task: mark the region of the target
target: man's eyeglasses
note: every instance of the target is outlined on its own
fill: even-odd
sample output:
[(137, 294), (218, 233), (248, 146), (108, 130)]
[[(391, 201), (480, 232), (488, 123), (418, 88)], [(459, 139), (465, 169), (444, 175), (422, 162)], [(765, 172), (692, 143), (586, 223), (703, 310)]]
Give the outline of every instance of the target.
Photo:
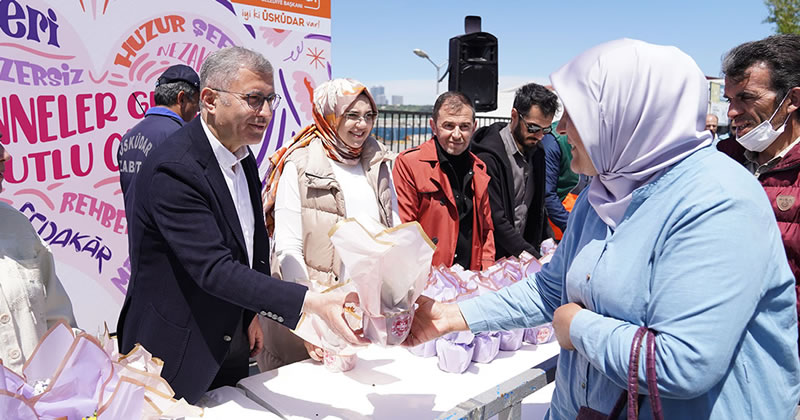
[(363, 116), (355, 112), (349, 112), (344, 115), (347, 121), (351, 122), (356, 123), (363, 119), (365, 123), (370, 124), (374, 122), (377, 116), (377, 113), (371, 112), (364, 114)]
[(543, 135), (549, 134), (553, 131), (552, 126), (542, 127), (534, 123), (529, 123), (525, 121), (522, 116), (523, 114), (517, 110), (517, 113), (519, 117), (519, 121), (524, 124), (526, 128), (528, 133), (533, 134), (537, 134), (541, 131)]
[(281, 100), (281, 96), (275, 93), (271, 93), (266, 96), (259, 94), (247, 94), (229, 91), (222, 89), (210, 88), (214, 90), (231, 94), (236, 95), (241, 99), (245, 101), (249, 107), (255, 111), (259, 111), (265, 102), (269, 103), (269, 107), (272, 111), (276, 110)]

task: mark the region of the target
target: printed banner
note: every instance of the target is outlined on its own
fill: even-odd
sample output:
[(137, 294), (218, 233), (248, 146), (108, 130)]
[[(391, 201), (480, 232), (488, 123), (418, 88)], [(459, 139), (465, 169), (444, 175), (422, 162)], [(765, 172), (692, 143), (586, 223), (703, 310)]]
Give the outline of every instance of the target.
[(303, 32), (330, 33), (330, 25), (331, 17), (330, 0), (298, 0), (294, 1), (288, 0), (232, 0), (237, 14), (242, 22), (257, 25), (263, 25), (276, 28)]
[[(126, 221), (116, 158), (121, 136), (143, 118), (145, 109), (154, 105), (153, 90), (157, 77), (172, 64), (186, 64), (198, 71), (210, 52), (235, 44), (262, 52), (275, 67), (275, 91), (284, 98), (275, 112), (261, 145), (252, 149), (263, 172), (267, 157), (311, 121), (311, 98), (314, 87), (331, 78), (330, 1), (249, 1), (272, 13), (310, 16), (303, 23), (316, 19), (318, 26), (293, 26), (268, 19), (244, 19), (237, 10), (246, 2), (231, 3), (227, 0), (171, 0), (168, 8), (163, 0), (0, 0), (0, 128), (3, 144), (11, 155), (0, 199), (24, 213), (55, 253), (57, 272), (71, 298), (79, 326), (94, 333), (106, 322), (113, 331), (130, 277)], [(318, 10), (293, 7), (300, 2), (303, 6), (317, 4)]]

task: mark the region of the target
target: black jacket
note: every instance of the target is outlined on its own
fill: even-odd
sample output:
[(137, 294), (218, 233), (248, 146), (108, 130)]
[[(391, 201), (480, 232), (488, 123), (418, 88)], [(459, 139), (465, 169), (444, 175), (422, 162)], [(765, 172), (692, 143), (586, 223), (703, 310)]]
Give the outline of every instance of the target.
[(487, 171), (491, 178), (489, 185), (489, 197), (495, 231), (496, 258), (519, 256), (523, 251), (527, 251), (536, 257), (540, 258), (539, 247), (547, 232), (544, 204), (545, 188), (545, 160), (544, 151), (538, 146), (526, 156), (531, 161), (534, 186), (534, 195), (529, 206), (526, 224), (524, 232), (519, 232), (514, 225), (514, 184), (510, 161), (499, 132), (508, 124), (501, 121), (479, 129), (473, 134), (471, 150), (486, 164)]
[(252, 270), (249, 265), (245, 242), (234, 203), (199, 118), (196, 118), (171, 136), (142, 166), (135, 180), (136, 199), (132, 201), (129, 230), (131, 278), (117, 328), (120, 352), (128, 353), (137, 342), (165, 363), (161, 374), (172, 386), (177, 398), (184, 397), (191, 403), (196, 402), (209, 388), (228, 352), (237, 328), (246, 328), (256, 312), (269, 316), (289, 328), (296, 328), (307, 287), (269, 277), (269, 247), (266, 229), (260, 217), (263, 213), (257, 165), (252, 153), (242, 161), (255, 217)]
[(145, 118), (133, 127), (122, 137), (118, 151), (118, 161), (120, 176), (120, 184), (126, 202), (131, 185), (147, 156), (168, 137), (184, 125), (184, 121), (171, 114), (164, 108), (154, 107), (146, 114)]

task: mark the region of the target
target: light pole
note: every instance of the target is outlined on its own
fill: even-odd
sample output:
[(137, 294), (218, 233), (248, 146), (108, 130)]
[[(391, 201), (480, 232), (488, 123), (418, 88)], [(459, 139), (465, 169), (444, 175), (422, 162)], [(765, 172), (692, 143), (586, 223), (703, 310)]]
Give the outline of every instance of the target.
[(426, 52), (420, 49), (413, 49), (413, 53), (419, 57), (426, 59), (436, 68), (436, 96), (438, 99), (439, 93), (440, 73), (440, 69), (446, 65), (447, 61), (444, 61), (442, 64), (438, 65), (432, 60)]

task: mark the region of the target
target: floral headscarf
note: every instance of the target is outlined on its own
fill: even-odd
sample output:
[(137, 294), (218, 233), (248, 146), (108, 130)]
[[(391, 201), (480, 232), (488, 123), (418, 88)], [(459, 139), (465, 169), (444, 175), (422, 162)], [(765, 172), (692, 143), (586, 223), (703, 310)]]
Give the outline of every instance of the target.
[(377, 113), (377, 107), (372, 96), (364, 85), (353, 79), (342, 78), (328, 81), (319, 85), (314, 91), (313, 102), (313, 117), (314, 123), (304, 128), (294, 137), (290, 143), (278, 150), (269, 158), (270, 164), (267, 170), (267, 184), (262, 196), (268, 231), (272, 234), (274, 223), (274, 206), (278, 183), (287, 159), (294, 151), (307, 146), (315, 139), (320, 139), (327, 155), (332, 160), (352, 166), (359, 163), (363, 146), (356, 148), (350, 146), (341, 140), (337, 130), (345, 112), (358, 97), (363, 94), (367, 97), (372, 107), (372, 111)]

